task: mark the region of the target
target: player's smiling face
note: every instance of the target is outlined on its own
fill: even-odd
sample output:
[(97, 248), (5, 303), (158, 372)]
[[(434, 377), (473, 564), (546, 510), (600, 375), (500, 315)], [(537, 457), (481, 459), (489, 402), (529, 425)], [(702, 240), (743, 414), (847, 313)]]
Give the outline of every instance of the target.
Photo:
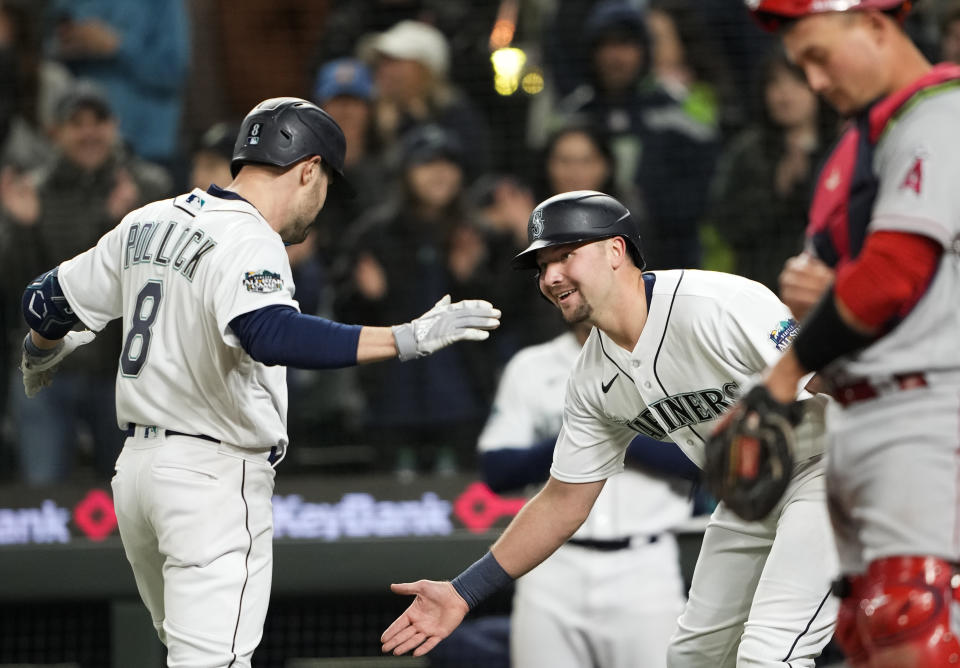
[(603, 241), (569, 243), (537, 250), (537, 264), (539, 271), (539, 287), (544, 296), (559, 308), (565, 320), (571, 324), (590, 321), (594, 309), (588, 300), (591, 286), (589, 280), (593, 276), (601, 269), (605, 246)]

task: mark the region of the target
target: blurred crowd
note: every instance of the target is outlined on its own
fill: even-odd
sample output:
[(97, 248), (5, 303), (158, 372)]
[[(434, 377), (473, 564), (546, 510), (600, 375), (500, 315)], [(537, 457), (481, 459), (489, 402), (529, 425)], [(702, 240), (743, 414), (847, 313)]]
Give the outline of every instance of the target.
[[(393, 472), (403, 476), (476, 470), (476, 441), (488, 415), (499, 373), (516, 351), (559, 335), (566, 327), (526, 274), (510, 271), (510, 258), (526, 245), (526, 220), (537, 202), (559, 192), (589, 188), (616, 195), (642, 223), (649, 268), (697, 267), (735, 272), (775, 288), (780, 265), (801, 246), (811, 184), (843, 121), (827, 110), (772, 40), (752, 24), (741, 0), (259, 0), (0, 0), (0, 264), (6, 277), (0, 289), (0, 362), (10, 378), (0, 385), (0, 479), (42, 486), (87, 473), (106, 479), (123, 440), (112, 408), (121, 323), (115, 322), (65, 363), (52, 387), (28, 402), (15, 370), (25, 326), (20, 315), (22, 289), (33, 277), (86, 249), (131, 210), (166, 195), (231, 182), (229, 164), (239, 120), (261, 99), (289, 94), (314, 100), (337, 120), (347, 137), (346, 174), (361, 193), (357, 200), (329, 200), (307, 242), (289, 248), (301, 311), (352, 323), (383, 325), (410, 320), (443, 296), (489, 299), (503, 310), (503, 324), (487, 344), (454, 346), (424, 360), (324, 372), (290, 371), (290, 469)], [(931, 59), (960, 61), (960, 5), (929, 0), (910, 16), (909, 32)]]

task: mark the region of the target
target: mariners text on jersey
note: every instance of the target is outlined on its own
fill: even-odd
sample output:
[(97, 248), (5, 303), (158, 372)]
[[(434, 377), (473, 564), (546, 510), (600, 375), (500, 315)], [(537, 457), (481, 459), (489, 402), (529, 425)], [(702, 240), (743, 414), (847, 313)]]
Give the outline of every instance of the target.
[[(730, 382), (723, 385), (721, 389), (711, 388), (669, 396), (653, 403), (634, 419), (623, 423), (633, 430), (659, 440), (663, 440), (667, 434), (681, 428), (712, 420), (720, 416), (739, 397), (739, 389), (736, 383)], [(657, 421), (652, 412), (655, 411), (662, 421)], [(660, 424), (668, 426), (666, 432)]]
[[(217, 242), (199, 228), (195, 229), (176, 221), (159, 222), (136, 222), (129, 227), (124, 252), (124, 269), (128, 269), (131, 265), (150, 263), (163, 267), (172, 266), (175, 271), (192, 281), (201, 260), (216, 246)], [(170, 242), (176, 237), (175, 243)]]

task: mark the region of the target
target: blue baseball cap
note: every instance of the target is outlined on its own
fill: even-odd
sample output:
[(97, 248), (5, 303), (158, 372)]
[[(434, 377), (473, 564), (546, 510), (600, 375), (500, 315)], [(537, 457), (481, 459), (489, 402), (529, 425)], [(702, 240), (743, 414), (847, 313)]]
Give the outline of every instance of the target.
[(333, 98), (339, 96), (350, 96), (369, 101), (373, 96), (373, 80), (369, 68), (361, 61), (351, 58), (340, 58), (327, 63), (318, 71), (314, 86), (314, 98), (320, 105)]

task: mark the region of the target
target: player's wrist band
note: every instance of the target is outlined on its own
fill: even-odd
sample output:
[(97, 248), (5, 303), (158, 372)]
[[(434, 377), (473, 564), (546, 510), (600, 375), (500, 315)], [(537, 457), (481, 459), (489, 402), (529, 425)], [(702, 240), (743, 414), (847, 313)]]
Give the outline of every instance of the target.
[(412, 322), (394, 326), (391, 328), (397, 350), (399, 360), (403, 362), (422, 357), (417, 348), (415, 326)]
[(31, 357), (40, 358), (49, 356), (55, 353), (63, 342), (58, 343), (58, 345), (52, 348), (46, 349), (40, 348), (33, 342), (30, 334), (28, 333), (25, 338), (23, 346), (26, 353)]
[(819, 371), (828, 364), (842, 356), (866, 347), (875, 339), (852, 328), (840, 315), (835, 302), (834, 291), (831, 287), (801, 325), (801, 328), (792, 346), (797, 360), (806, 371)]
[(456, 591), (467, 603), (470, 610), (474, 609), (479, 603), (497, 591), (511, 583), (513, 579), (496, 560), (492, 552), (488, 551), (482, 558), (478, 560), (451, 581)]

